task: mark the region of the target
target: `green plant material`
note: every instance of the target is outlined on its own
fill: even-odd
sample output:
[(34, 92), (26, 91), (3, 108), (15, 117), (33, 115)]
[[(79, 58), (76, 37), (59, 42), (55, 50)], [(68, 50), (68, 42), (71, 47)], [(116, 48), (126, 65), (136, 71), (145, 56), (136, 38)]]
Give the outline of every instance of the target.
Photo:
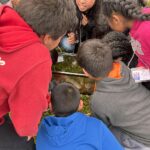
[(75, 56), (64, 55), (62, 56), (64, 60), (63, 62), (58, 62), (57, 64), (53, 65), (52, 70), (55, 71), (69, 72), (72, 73), (83, 73), (82, 69), (77, 63)]
[(88, 115), (91, 115), (90, 102), (90, 96), (88, 95), (81, 95), (81, 99), (82, 99), (84, 104), (83, 108), (81, 112)]
[[(56, 74), (52, 77), (57, 80), (59, 79), (60, 82), (68, 82), (73, 84), (74, 85), (79, 89), (81, 93), (88, 94), (88, 92), (92, 93), (94, 86), (95, 86), (94, 81), (91, 80), (85, 77), (68, 76), (62, 75), (56, 75)], [(62, 62), (57, 63), (56, 65), (53, 65), (52, 70), (55, 71), (65, 72), (74, 73), (78, 73), (82, 74), (83, 72), (81, 67), (77, 64), (76, 58), (75, 54), (73, 57), (73, 55), (65, 54), (62, 53), (59, 55), (63, 56), (64, 61)], [(86, 113), (84, 114), (89, 114), (91, 113), (89, 103), (89, 99), (90, 99), (89, 95), (81, 95), (81, 99), (83, 100), (84, 104), (83, 110), (80, 112)], [(94, 85), (92, 86), (90, 85)]]
[(43, 113), (43, 117), (42, 118), (49, 116), (53, 116), (53, 115), (49, 109), (47, 111)]
[[(90, 79), (84, 75), (82, 69), (77, 63), (76, 59), (76, 55), (74, 53), (73, 55), (71, 54), (62, 53), (58, 55), (61, 56), (61, 60), (64, 60), (63, 62), (60, 62), (52, 66), (53, 74), (53, 80), (57, 81), (57, 83), (67, 82), (71, 83), (79, 89), (81, 94), (92, 94), (95, 86), (95, 81), (94, 81)], [(69, 74), (72, 73), (71, 75)], [(62, 58), (63, 56), (63, 59)]]

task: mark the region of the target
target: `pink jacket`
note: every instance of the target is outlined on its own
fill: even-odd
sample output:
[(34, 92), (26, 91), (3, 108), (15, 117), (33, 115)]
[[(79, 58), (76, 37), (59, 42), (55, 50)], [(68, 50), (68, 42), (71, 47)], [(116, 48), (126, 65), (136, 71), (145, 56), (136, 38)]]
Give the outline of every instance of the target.
[[(137, 20), (139, 21), (135, 21), (132, 28), (130, 32), (131, 39), (131, 43), (134, 51), (136, 55), (137, 55), (139, 59), (138, 66), (142, 66), (148, 68), (150, 68), (150, 21), (141, 21)], [(144, 8), (143, 11), (145, 13), (150, 13), (150, 8)]]

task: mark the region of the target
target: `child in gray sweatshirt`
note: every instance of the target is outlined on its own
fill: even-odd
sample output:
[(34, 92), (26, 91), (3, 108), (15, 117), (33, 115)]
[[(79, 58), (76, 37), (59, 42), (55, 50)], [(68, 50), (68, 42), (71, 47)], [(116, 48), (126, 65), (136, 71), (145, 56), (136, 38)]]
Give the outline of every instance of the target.
[[(140, 84), (135, 83), (130, 71), (126, 65), (122, 62), (120, 57), (125, 57), (120, 52), (124, 51), (128, 51), (128, 46), (130, 43), (125, 42), (125, 40), (116, 37), (118, 43), (118, 48), (114, 40), (108, 40), (105, 36), (103, 41), (97, 39), (89, 40), (83, 43), (78, 50), (77, 59), (78, 62), (87, 76), (97, 81), (96, 84), (96, 89), (92, 97), (91, 104), (91, 108), (94, 115), (98, 118), (102, 120), (111, 128), (113, 132), (124, 147), (129, 149), (136, 150), (146, 150), (150, 149), (150, 92), (144, 87)], [(119, 36), (117, 32), (115, 36)], [(124, 35), (120, 35), (122, 37)]]

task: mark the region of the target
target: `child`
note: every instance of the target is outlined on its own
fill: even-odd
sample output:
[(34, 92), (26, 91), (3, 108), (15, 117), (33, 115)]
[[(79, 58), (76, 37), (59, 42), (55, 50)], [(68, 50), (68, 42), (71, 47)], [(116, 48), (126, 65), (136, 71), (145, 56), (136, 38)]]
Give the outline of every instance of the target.
[[(104, 0), (103, 4), (103, 8), (104, 14), (107, 18), (109, 24), (112, 29), (117, 31), (122, 32), (128, 28), (130, 29), (131, 42), (133, 49), (135, 53), (138, 57), (138, 67), (143, 67), (147, 69), (149, 71), (149, 75), (150, 73), (149, 68), (150, 70), (150, 50), (149, 52), (150, 46), (149, 42), (150, 36), (149, 32), (150, 20), (150, 8), (144, 8), (143, 10), (136, 5), (133, 0)], [(146, 88), (150, 90), (150, 82), (146, 82), (142, 84), (146, 87)], [(140, 68), (137, 68), (137, 69), (138, 70)]]
[(134, 50), (136, 55), (138, 56), (139, 60), (138, 66), (141, 66), (146, 68), (150, 68), (150, 50), (149, 52), (150, 46), (149, 42), (150, 36), (149, 32), (150, 20), (150, 9), (148, 8), (143, 9), (138, 7), (139, 6), (135, 4), (133, 0), (104, 0), (103, 5), (103, 10), (104, 14), (107, 18), (109, 24), (112, 29), (116, 31), (122, 32), (129, 28), (130, 30), (131, 41), (133, 49)]
[(102, 0), (74, 0), (76, 6), (77, 12), (77, 16), (79, 20), (79, 24), (76, 30), (76, 31), (68, 33), (68, 37), (65, 37), (62, 41), (60, 46), (64, 48), (65, 50), (69, 52), (73, 52), (78, 46), (78, 44), (88, 39), (90, 39), (94, 37), (101, 37), (106, 33), (110, 31), (110, 29), (106, 21), (105, 17), (102, 12)]
[(52, 90), (52, 95), (51, 99), (50, 108), (53, 112), (55, 115), (55, 117), (48, 117), (44, 118), (40, 126), (37, 138), (37, 142), (36, 146), (37, 150), (69, 150), (73, 149), (84, 150), (123, 150), (123, 149), (117, 142), (110, 132), (102, 122), (78, 112), (77, 111), (82, 109), (83, 103), (81, 99), (80, 101), (80, 95), (79, 90), (72, 85), (68, 83), (62, 83), (58, 85)]
[[(49, 54), (49, 50), (51, 50), (58, 46), (58, 44), (66, 32), (76, 26), (77, 22), (76, 13), (76, 9), (72, 1), (62, 0), (21, 0), (17, 9), (18, 13), (11, 8), (5, 5), (0, 7), (0, 67), (0, 135), (0, 139), (3, 138), (4, 141), (0, 140), (0, 149), (5, 145), (7, 150), (17, 149), (24, 150), (28, 150), (27, 137), (29, 139), (37, 134), (38, 126), (43, 112), (47, 109), (48, 103), (48, 89), (52, 74), (51, 69), (52, 62)], [(5, 116), (10, 113), (11, 123), (14, 128), (13, 130), (7, 130), (7, 124), (10, 123), (6, 120), (5, 122)], [(21, 141), (27, 144), (20, 144)], [(11, 132), (9, 137), (8, 131)], [(17, 140), (19, 136), (21, 140)], [(55, 11), (57, 7), (59, 9)], [(11, 138), (11, 140), (7, 140)], [(26, 147), (23, 145), (27, 145)], [(19, 17), (22, 16), (23, 18)]]
[(99, 1), (101, 0), (85, 0), (87, 1), (79, 0), (74, 0), (74, 2), (76, 6), (77, 12), (77, 16), (79, 20), (79, 24), (76, 30), (77, 30), (78, 38), (76, 35), (76, 31), (68, 32), (67, 35), (69, 37), (64, 37), (64, 38), (61, 43), (61, 47), (65, 48), (67, 52), (68, 51), (73, 52), (75, 48), (75, 45), (78, 39), (80, 42), (87, 39), (87, 38), (91, 37), (92, 30), (94, 26), (94, 21), (96, 13), (100, 8), (98, 8), (100, 4)]
[[(92, 97), (91, 106), (93, 114), (98, 118), (102, 119), (108, 126), (112, 127), (117, 134), (115, 134), (123, 146), (130, 149), (134, 149), (135, 148), (141, 150), (144, 148), (150, 147), (150, 92), (140, 84), (136, 84), (134, 80), (131, 75), (130, 70), (122, 62), (118, 61), (113, 61), (112, 54), (112, 50), (114, 50), (114, 45), (109, 43), (102, 42), (97, 39), (93, 39), (83, 43), (80, 47), (78, 51), (77, 58), (78, 63), (83, 69), (86, 75), (91, 78), (97, 80), (96, 86), (96, 90)], [(119, 44), (121, 45), (122, 40)]]
[[(123, 33), (113, 31), (104, 36), (103, 41), (109, 44), (112, 50), (113, 59), (115, 60), (120, 59), (127, 65), (128, 65), (129, 61), (130, 61), (132, 56), (133, 56), (133, 51), (131, 45), (131, 44), (128, 37)], [(132, 62), (132, 64), (130, 66), (131, 68), (137, 65), (133, 64), (136, 62)]]

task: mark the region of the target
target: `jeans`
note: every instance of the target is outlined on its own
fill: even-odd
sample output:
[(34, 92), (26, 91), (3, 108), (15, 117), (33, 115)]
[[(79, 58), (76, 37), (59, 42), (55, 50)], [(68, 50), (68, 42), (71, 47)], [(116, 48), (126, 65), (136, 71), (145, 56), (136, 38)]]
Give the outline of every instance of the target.
[(136, 141), (126, 134), (124, 133), (120, 130), (115, 128), (111, 128), (112, 133), (114, 134), (120, 143), (125, 149), (126, 150), (150, 150), (150, 147), (145, 146), (144, 144), (140, 143), (137, 141)]

